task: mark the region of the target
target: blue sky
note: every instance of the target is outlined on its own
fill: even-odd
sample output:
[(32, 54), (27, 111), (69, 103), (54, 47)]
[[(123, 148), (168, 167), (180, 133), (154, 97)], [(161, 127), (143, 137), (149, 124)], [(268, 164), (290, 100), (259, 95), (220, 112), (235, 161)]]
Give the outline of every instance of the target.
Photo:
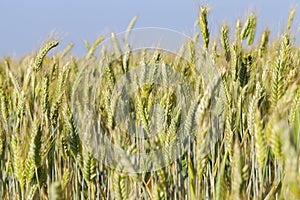
[(295, 15), (294, 30), (297, 31), (299, 37), (300, 13), (299, 6), (296, 0), (222, 0), (210, 0), (205, 1), (193, 0), (107, 0), (103, 1), (99, 0), (72, 0), (54, 0), (50, 1), (32, 0), (21, 1), (13, 0), (1, 0), (0, 5), (0, 58), (6, 55), (17, 56), (21, 56), (27, 53), (38, 50), (40, 46), (53, 30), (62, 40), (60, 47), (62, 49), (71, 41), (75, 43), (73, 54), (82, 55), (85, 51), (83, 40), (93, 42), (99, 35), (106, 35), (112, 32), (120, 32), (125, 30), (133, 16), (138, 15), (139, 18), (135, 27), (160, 27), (172, 29), (190, 35), (198, 28), (193, 25), (198, 15), (199, 5), (207, 5), (212, 8), (209, 17), (209, 26), (213, 35), (217, 36), (223, 22), (227, 22), (233, 30), (236, 18), (241, 18), (244, 22), (250, 11), (254, 11), (258, 16), (258, 30), (256, 40), (267, 25), (274, 37), (284, 30), (289, 10), (294, 7), (298, 10)]

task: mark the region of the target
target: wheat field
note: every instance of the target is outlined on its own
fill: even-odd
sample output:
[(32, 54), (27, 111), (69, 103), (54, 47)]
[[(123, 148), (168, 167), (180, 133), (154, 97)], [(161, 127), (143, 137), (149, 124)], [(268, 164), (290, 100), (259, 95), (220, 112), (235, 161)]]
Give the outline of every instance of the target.
[[(299, 163), (300, 149), (299, 121), (300, 87), (298, 76), (300, 72), (300, 50), (295, 43), (296, 38), (292, 28), (295, 9), (291, 10), (286, 26), (286, 30), (278, 38), (270, 39), (270, 30), (266, 28), (260, 37), (256, 34), (259, 21), (255, 13), (249, 13), (247, 20), (237, 20), (233, 33), (227, 24), (223, 24), (218, 38), (211, 38), (208, 17), (211, 11), (206, 7), (201, 7), (198, 18), (195, 23), (199, 29), (187, 44), (183, 44), (188, 59), (182, 59), (180, 52), (176, 55), (167, 55), (163, 52), (142, 50), (134, 54), (129, 44), (125, 50), (118, 45), (118, 40), (113, 33), (111, 37), (114, 44), (114, 55), (100, 46), (106, 38), (100, 37), (92, 44), (86, 42), (87, 54), (81, 57), (72, 55), (72, 42), (62, 51), (54, 51), (61, 41), (49, 37), (40, 50), (26, 55), (18, 59), (0, 58), (0, 199), (123, 199), (293, 199), (300, 199), (300, 167)], [(170, 149), (166, 148), (164, 157), (165, 166), (152, 170), (139, 170), (133, 166), (129, 174), (124, 168), (124, 161), (119, 165), (116, 156), (108, 163), (96, 156), (97, 152), (88, 145), (82, 133), (97, 129), (113, 143), (122, 146), (127, 154), (138, 152), (144, 147), (146, 150), (172, 146), (181, 127), (188, 133), (189, 138), (176, 147), (176, 158), (171, 161), (168, 154)], [(161, 109), (153, 113), (159, 133), (145, 141), (141, 142), (130, 137), (121, 130), (123, 125), (118, 118), (120, 109), (116, 103), (113, 92), (119, 79), (142, 63), (153, 70), (143, 72), (145, 76), (149, 77), (148, 84), (140, 85), (126, 107), (132, 115), (134, 122), (142, 126), (146, 135), (154, 132), (151, 123), (154, 105), (159, 104)], [(168, 70), (161, 69), (161, 75), (158, 75), (160, 66), (167, 66), (178, 73), (189, 85), (188, 95), (193, 98), (188, 106), (185, 122), (182, 122), (183, 110), (173, 88), (160, 88), (153, 83), (153, 78), (160, 76), (162, 82), (169, 82)], [(218, 119), (213, 119), (211, 115), (215, 100), (212, 90), (202, 77), (196, 72), (198, 55), (196, 46), (203, 43), (202, 55), (210, 59), (218, 72), (219, 100)], [(137, 18), (129, 24), (126, 37), (131, 33)], [(92, 129), (86, 114), (92, 108)], [(210, 137), (213, 130), (217, 132), (217, 137)], [(132, 83), (137, 84), (138, 80), (131, 78)], [(99, 149), (103, 148), (100, 142)]]

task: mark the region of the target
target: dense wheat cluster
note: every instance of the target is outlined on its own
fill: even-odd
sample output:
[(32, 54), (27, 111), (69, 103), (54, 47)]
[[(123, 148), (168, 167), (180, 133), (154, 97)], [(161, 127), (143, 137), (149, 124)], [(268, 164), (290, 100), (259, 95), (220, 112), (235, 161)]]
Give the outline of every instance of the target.
[[(144, 50), (134, 53), (129, 45), (124, 49), (119, 46), (117, 36), (113, 33), (111, 38), (114, 43), (114, 55), (102, 48), (96, 51), (105, 38), (100, 36), (93, 44), (86, 43), (87, 52), (85, 57), (78, 58), (70, 55), (73, 44), (68, 45), (63, 52), (56, 52), (50, 56), (46, 54), (58, 45), (60, 41), (48, 40), (39, 51), (16, 60), (7, 57), (0, 60), (0, 199), (196, 199), (300, 199), (300, 167), (299, 163), (300, 149), (299, 120), (300, 92), (299, 74), (300, 62), (300, 50), (295, 45), (295, 38), (291, 30), (295, 9), (290, 12), (285, 32), (278, 39), (270, 40), (270, 30), (266, 29), (259, 38), (256, 32), (256, 26), (259, 21), (254, 13), (250, 13), (246, 20), (237, 20), (234, 33), (226, 23), (220, 29), (220, 38), (211, 38), (208, 23), (209, 8), (202, 7), (196, 25), (199, 25), (199, 32), (186, 44), (181, 44), (188, 55), (188, 60), (179, 57), (184, 50), (179, 51), (177, 56), (167, 55), (160, 51), (150, 51)], [(146, 149), (168, 148), (176, 139), (176, 135), (183, 122), (179, 119), (183, 111), (178, 105), (178, 100), (172, 88), (160, 88), (150, 82), (159, 70), (159, 66), (168, 66), (182, 75), (191, 87), (189, 95), (194, 98), (189, 107), (184, 126), (189, 135), (189, 139), (177, 147), (178, 159), (157, 170), (134, 173), (126, 173), (121, 167), (112, 168), (96, 156), (92, 149), (86, 146), (81, 135), (85, 127), (81, 123), (88, 105), (93, 107), (95, 123), (103, 133), (111, 138), (111, 142), (122, 146), (128, 154), (139, 151), (140, 145), (144, 145)], [(156, 118), (158, 134), (145, 143), (140, 144), (121, 131), (116, 116), (117, 106), (114, 99), (113, 92), (116, 82), (130, 70), (142, 64), (152, 68), (147, 74), (149, 84), (141, 85), (128, 105), (133, 120), (142, 125), (146, 134), (151, 134), (152, 130), (150, 112), (154, 104), (159, 104), (163, 109), (154, 113)], [(197, 44), (203, 42), (205, 55), (211, 58), (220, 75), (219, 82), (223, 92), (218, 95), (221, 100), (219, 118), (216, 124), (210, 116), (213, 98), (204, 79), (195, 72)], [(214, 129), (219, 133), (212, 144), (207, 137)], [(130, 24), (124, 40), (128, 37), (136, 20), (135, 17)], [(162, 68), (162, 81), (168, 82), (168, 72)], [(86, 105), (77, 106), (79, 100), (85, 100)], [(169, 159), (167, 153), (164, 159)], [(132, 78), (132, 82), (139, 81)]]

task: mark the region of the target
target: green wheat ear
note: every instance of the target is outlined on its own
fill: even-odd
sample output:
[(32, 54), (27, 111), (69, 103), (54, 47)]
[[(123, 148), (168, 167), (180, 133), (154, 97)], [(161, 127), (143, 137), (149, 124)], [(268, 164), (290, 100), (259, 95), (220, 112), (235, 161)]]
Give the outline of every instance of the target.
[(295, 12), (296, 14), (296, 9), (292, 9), (289, 14), (288, 20), (286, 28), (286, 33), (289, 34), (291, 29), (292, 23), (294, 18)]
[(96, 176), (96, 161), (93, 156), (91, 152), (86, 150), (84, 151), (83, 166), (83, 176), (85, 180), (88, 184), (91, 184), (95, 178)]
[(255, 34), (256, 28), (256, 23), (257, 19), (254, 13), (251, 13), (248, 18), (244, 26), (241, 35), (242, 33), (241, 37), (242, 35), (242, 40), (244, 40), (248, 38), (248, 45), (251, 45), (253, 42)]
[(235, 34), (234, 41), (235, 39), (235, 44), (239, 49), (241, 46), (241, 41), (242, 37), (241, 39), (242, 29), (242, 25), (240, 20), (239, 19), (236, 21), (235, 30)]
[(14, 174), (20, 185), (23, 194), (24, 190), (25, 184), (26, 181), (25, 180), (24, 170), (25, 172), (24, 163), (24, 159), (22, 154), (22, 150), (20, 142), (20, 139), (15, 136), (13, 136), (11, 145), (13, 158), (13, 163), (12, 161), (13, 166), (13, 170)]
[(138, 16), (134, 16), (130, 22), (126, 30), (126, 35), (125, 33), (124, 41), (126, 42), (128, 39), (132, 30), (133, 30), (134, 25), (135, 25), (138, 18)]
[(264, 55), (267, 49), (267, 46), (269, 39), (270, 32), (268, 28), (263, 32), (261, 39), (260, 45), (259, 47), (259, 51), (258, 53), (260, 58), (262, 58)]
[(8, 101), (7, 94), (3, 88), (1, 86), (0, 88), (0, 103), (2, 116), (5, 123), (9, 122), (8, 121), (9, 116), (8, 105)]
[(128, 190), (129, 189), (127, 183), (127, 179), (126, 175), (121, 172), (114, 171), (113, 175), (114, 181), (113, 185), (115, 197), (116, 200), (124, 200), (129, 199), (129, 195)]
[(255, 15), (253, 14), (251, 22), (251, 26), (248, 40), (248, 45), (252, 45), (253, 43), (256, 31), (256, 29), (257, 19)]
[(28, 154), (25, 165), (25, 169), (26, 179), (30, 182), (34, 176), (35, 173), (38, 168), (39, 167), (40, 167), (43, 156), (42, 153), (42, 132), (40, 124), (36, 122), (34, 122), (33, 128), (31, 136), (30, 148)]
[[(298, 116), (298, 112), (300, 103), (300, 88), (298, 88), (295, 94), (294, 100), (293, 100), (290, 111), (289, 116), (289, 124), (292, 125), (294, 124), (295, 120), (295, 116)], [(297, 117), (296, 120), (297, 121), (298, 121)], [(298, 134), (297, 132), (296, 134)]]
[(199, 19), (194, 23), (200, 26), (200, 30), (202, 34), (203, 41), (205, 50), (209, 50), (208, 49), (210, 34), (208, 27), (208, 23), (207, 16), (209, 12), (209, 8), (202, 6), (201, 6), (200, 10), (200, 14)]
[(100, 37), (96, 39), (96, 40), (93, 44), (89, 49), (87, 54), (86, 57), (87, 60), (91, 58), (91, 57), (95, 57), (95, 56), (94, 54), (97, 48), (105, 38), (102, 36), (100, 36)]
[(229, 41), (229, 26), (226, 24), (225, 23), (222, 27), (221, 31), (222, 41), (221, 39), (222, 46), (225, 56), (226, 61), (229, 62), (231, 58), (230, 52)]
[(65, 127), (68, 132), (68, 141), (70, 149), (70, 152), (74, 159), (76, 160), (81, 153), (81, 143), (80, 136), (79, 136), (73, 114), (71, 112), (69, 107), (67, 107), (64, 112), (64, 117)]
[(272, 70), (271, 91), (271, 99), (272, 107), (276, 107), (278, 101), (283, 95), (285, 93), (286, 87), (284, 80), (286, 71), (289, 66), (290, 66), (291, 62), (291, 46), (290, 39), (289, 35), (285, 34), (282, 36), (281, 47), (279, 53), (275, 61), (275, 65)]
[(42, 65), (44, 58), (49, 51), (53, 48), (57, 46), (58, 46), (59, 42), (57, 41), (51, 41), (53, 42), (49, 42), (44, 45), (40, 50), (35, 59), (34, 64), (34, 69), (35, 71), (39, 71)]
[(249, 133), (252, 135), (254, 135), (255, 131), (255, 113), (257, 106), (258, 108), (258, 103), (262, 95), (263, 89), (260, 82), (258, 81), (255, 88), (255, 92), (251, 99), (250, 100), (248, 108), (247, 118), (247, 122)]
[(63, 58), (67, 55), (69, 54), (69, 53), (72, 49), (74, 45), (74, 43), (70, 42), (72, 43), (69, 43), (63, 51), (61, 55), (62, 59)]
[(244, 56), (243, 60), (242, 65), (239, 71), (239, 78), (240, 86), (243, 87), (248, 83), (249, 77), (250, 72), (252, 64), (252, 56), (249, 54), (248, 54)]
[(263, 170), (265, 163), (266, 158), (267, 160), (267, 150), (268, 152), (267, 146), (267, 142), (264, 129), (263, 128), (262, 120), (261, 119), (260, 113), (257, 109), (256, 113), (254, 129), (255, 147), (255, 152), (257, 157), (259, 169), (260, 177), (260, 179), (262, 179), (263, 174)]

